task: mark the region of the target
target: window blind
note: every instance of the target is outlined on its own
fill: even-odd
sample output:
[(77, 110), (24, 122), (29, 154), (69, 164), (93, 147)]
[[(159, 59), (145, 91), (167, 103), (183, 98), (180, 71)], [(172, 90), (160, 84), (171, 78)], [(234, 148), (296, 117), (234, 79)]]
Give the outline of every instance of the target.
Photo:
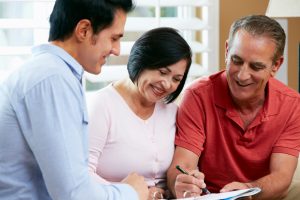
[[(146, 31), (153, 28), (166, 26), (178, 29), (180, 33), (187, 41), (190, 45), (193, 52), (193, 61), (189, 75), (189, 80), (214, 72), (218, 70), (218, 15), (218, 8), (219, 4), (218, 0), (135, 0), (136, 7), (134, 11), (128, 15), (127, 21), (125, 27), (125, 33), (121, 43), (121, 49), (120, 56), (111, 56), (102, 68), (102, 71), (100, 75), (85, 74), (87, 90), (97, 89), (110, 82), (121, 78), (127, 75), (126, 65), (131, 48), (135, 40)], [(54, 0), (0, 0), (0, 79), (3, 78), (16, 68), (30, 56), (30, 50), (33, 45), (47, 42), (48, 36), (49, 24), (48, 19), (54, 4)]]

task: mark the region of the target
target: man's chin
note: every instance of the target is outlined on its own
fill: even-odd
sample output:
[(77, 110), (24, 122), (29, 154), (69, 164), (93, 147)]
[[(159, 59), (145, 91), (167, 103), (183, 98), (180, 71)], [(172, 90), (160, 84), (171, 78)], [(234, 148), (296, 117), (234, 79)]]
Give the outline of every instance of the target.
[(101, 73), (101, 67), (98, 69), (86, 71), (89, 73), (95, 75), (97, 75)]
[(100, 67), (98, 71), (97, 70), (96, 74), (100, 74), (101, 72), (102, 67)]
[(102, 69), (102, 65), (103, 67), (102, 63), (101, 65), (97, 66), (97, 68), (95, 68), (95, 70), (93, 74), (97, 75), (101, 73)]
[(252, 98), (248, 95), (238, 95), (234, 97), (236, 98), (235, 99), (238, 101), (242, 102), (249, 101), (250, 98)]

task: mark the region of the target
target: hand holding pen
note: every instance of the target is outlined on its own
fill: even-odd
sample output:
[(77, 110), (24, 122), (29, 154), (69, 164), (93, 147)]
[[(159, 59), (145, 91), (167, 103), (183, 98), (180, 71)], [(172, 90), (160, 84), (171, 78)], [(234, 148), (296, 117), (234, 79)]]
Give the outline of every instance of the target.
[[(177, 171), (178, 170), (182, 173), (187, 175), (191, 175), (189, 173), (178, 165), (176, 167)], [(202, 192), (202, 193), (206, 194), (210, 194), (209, 190), (206, 188), (201, 188)], [(183, 197), (186, 197), (188, 192), (186, 190), (183, 194)]]

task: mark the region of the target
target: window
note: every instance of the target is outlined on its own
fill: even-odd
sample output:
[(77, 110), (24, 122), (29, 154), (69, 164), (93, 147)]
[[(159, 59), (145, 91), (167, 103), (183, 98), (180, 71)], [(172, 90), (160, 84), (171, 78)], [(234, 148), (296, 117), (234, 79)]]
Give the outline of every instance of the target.
[(13, 71), (19, 67), (24, 61), (30, 57), (31, 53), (31, 47), (38, 44), (47, 42), (48, 38), (48, 32), (49, 24), (47, 20), (54, 4), (54, 1), (41, 1), (43, 0), (35, 1), (21, 0), (17, 1), (11, 0), (3, 1), (5, 0), (0, 0), (0, 80), (4, 79), (7, 76)]
[[(178, 29), (182, 35), (189, 43), (193, 52), (193, 61), (189, 76), (189, 80), (217, 71), (218, 67), (218, 34), (218, 16), (219, 18), (218, 0), (135, 0), (136, 8), (128, 17), (125, 28), (125, 34), (121, 44), (121, 53), (119, 57), (111, 56), (105, 66), (103, 66), (102, 71), (100, 75), (85, 74), (85, 86), (88, 91), (98, 89), (110, 82), (121, 78), (127, 75), (126, 66), (130, 50), (135, 40), (146, 31), (153, 28), (165, 26), (169, 26)], [(54, 0), (0, 0), (0, 79), (4, 78), (14, 70), (30, 56), (30, 50), (33, 45), (47, 42), (49, 25), (48, 19), (54, 4)]]

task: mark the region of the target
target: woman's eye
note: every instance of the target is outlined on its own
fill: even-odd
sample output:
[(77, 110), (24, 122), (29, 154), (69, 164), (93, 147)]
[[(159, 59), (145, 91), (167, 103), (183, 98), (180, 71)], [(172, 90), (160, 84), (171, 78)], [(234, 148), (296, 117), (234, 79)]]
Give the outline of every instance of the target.
[(172, 79), (176, 82), (180, 82), (182, 80), (179, 78), (174, 78)]
[(168, 73), (162, 70), (159, 70), (160, 74), (162, 75), (166, 75)]

